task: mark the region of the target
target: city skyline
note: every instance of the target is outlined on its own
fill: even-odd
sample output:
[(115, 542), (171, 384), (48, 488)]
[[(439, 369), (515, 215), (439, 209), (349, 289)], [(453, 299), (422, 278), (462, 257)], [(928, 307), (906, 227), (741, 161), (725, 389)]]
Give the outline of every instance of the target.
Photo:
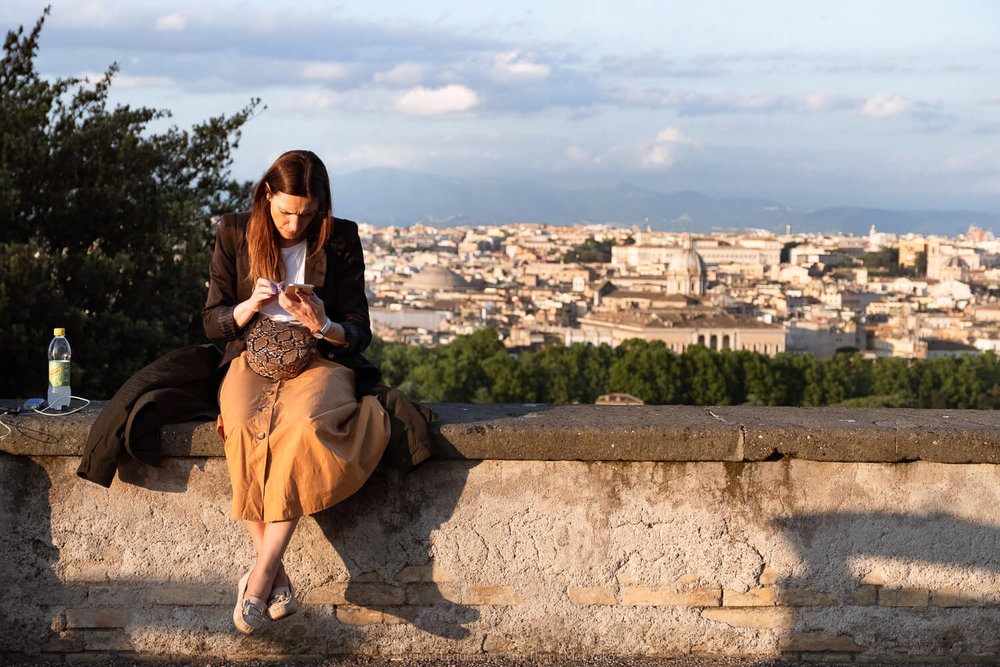
[[(37, 66), (43, 75), (97, 77), (114, 60), (121, 66), (110, 96), (115, 103), (168, 108), (181, 129), (218, 114), (232, 114), (256, 96), (268, 107), (246, 125), (232, 171), (237, 179), (255, 179), (270, 160), (286, 148), (305, 146), (317, 151), (336, 176), (372, 167), (389, 167), (450, 177), (523, 178), (545, 185), (581, 188), (627, 182), (665, 192), (694, 189), (715, 197), (760, 197), (811, 208), (836, 205), (1000, 210), (1000, 91), (996, 83), (1000, 52), (994, 41), (1000, 7), (989, 2), (841, 4), (834, 7), (789, 2), (692, 4), (682, 3), (506, 3), (501, 10), (430, 1), (414, 7), (400, 2), (368, 3), (361, 9), (308, 1), (278, 12), (259, 2), (130, 4), (109, 0), (74, 4), (55, 2), (42, 34)], [(5, 29), (33, 25), (47, 3), (1, 1)]]

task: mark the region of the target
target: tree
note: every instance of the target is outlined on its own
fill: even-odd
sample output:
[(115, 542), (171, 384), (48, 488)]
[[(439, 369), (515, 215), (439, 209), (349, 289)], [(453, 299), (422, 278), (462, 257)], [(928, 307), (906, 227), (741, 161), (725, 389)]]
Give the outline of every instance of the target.
[(540, 392), (544, 390), (545, 382), (542, 372), (535, 360), (537, 355), (529, 351), (523, 352), (516, 361), (507, 351), (497, 351), (493, 356), (483, 362), (482, 366), (492, 380), (492, 385), (489, 391), (489, 401), (494, 403), (541, 402)]
[(816, 394), (818, 388), (815, 384), (817, 373), (817, 363), (813, 355), (782, 352), (770, 360), (769, 366), (774, 379), (773, 384), (769, 385), (772, 389), (771, 400), (767, 401), (769, 405), (786, 405), (790, 406), (819, 405), (816, 401), (822, 398)]
[(169, 349), (204, 339), (199, 314), (204, 301), (212, 239), (211, 216), (232, 208), (250, 189), (229, 178), (230, 154), (238, 145), (240, 130), (259, 103), (255, 99), (234, 115), (214, 117), (185, 131), (174, 126), (160, 133), (150, 131), (149, 124), (170, 116), (169, 111), (124, 105), (108, 108), (108, 94), (118, 67), (114, 63), (96, 84), (74, 78), (49, 80), (38, 75), (34, 63), (47, 8), (29, 33), (22, 28), (7, 33), (0, 68), (0, 258), (0, 336), (1, 396), (36, 395), (43, 386), (46, 347), (54, 326), (65, 327), (73, 348), (73, 391), (98, 398), (107, 397), (134, 371)]
[(584, 242), (575, 246), (564, 254), (561, 259), (561, 263), (574, 263), (578, 262), (587, 263), (606, 263), (611, 261), (612, 252), (611, 249), (615, 244), (615, 239), (607, 239), (603, 241), (596, 241), (592, 236)]
[(607, 384), (610, 364), (613, 357), (610, 348), (606, 345), (595, 347), (579, 343), (568, 346), (552, 345), (544, 348), (535, 355), (539, 369), (544, 378), (543, 386), (544, 392), (539, 400), (551, 403), (593, 403)]
[(871, 387), (872, 394), (877, 396), (900, 395), (909, 397), (913, 395), (910, 384), (911, 380), (909, 370), (909, 360), (898, 358), (887, 358), (878, 360), (874, 365), (872, 370)]
[(746, 402), (752, 405), (781, 405), (783, 396), (782, 392), (783, 388), (779, 386), (775, 371), (772, 367), (768, 357), (760, 353), (750, 352), (744, 364)]
[(687, 384), (687, 403), (699, 405), (724, 405), (729, 403), (726, 380), (720, 355), (702, 345), (689, 345), (681, 355), (683, 374)]
[(845, 400), (870, 395), (872, 380), (872, 365), (870, 361), (864, 359), (861, 353), (852, 348), (843, 348), (836, 353), (821, 362), (820, 369), (822, 378), (823, 400), (821, 404), (828, 405), (837, 404)]
[(718, 353), (725, 382), (728, 404), (737, 405), (744, 403), (748, 397), (748, 387), (747, 366), (750, 365), (756, 353), (744, 350), (734, 350), (730, 348), (725, 348)]
[(496, 371), (495, 363), (486, 363), (500, 354), (508, 355), (494, 328), (486, 328), (467, 335), (457, 336), (449, 345), (433, 348), (432, 353), (421, 363), (412, 368), (409, 378), (413, 380), (419, 388), (421, 397), (425, 400), (447, 402), (488, 402), (493, 380), (487, 368)]
[(609, 372), (608, 391), (630, 394), (652, 404), (661, 404), (684, 403), (683, 384), (684, 373), (679, 357), (668, 349), (662, 341), (646, 341), (639, 339), (630, 339), (621, 343), (617, 350), (618, 357), (611, 365)]

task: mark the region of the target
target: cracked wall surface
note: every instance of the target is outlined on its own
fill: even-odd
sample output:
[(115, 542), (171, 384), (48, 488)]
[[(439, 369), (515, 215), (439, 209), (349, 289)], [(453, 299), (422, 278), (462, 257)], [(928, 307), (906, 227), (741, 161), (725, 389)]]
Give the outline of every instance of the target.
[(304, 604), (302, 612), (249, 639), (234, 632), (230, 619), (237, 578), (252, 564), (252, 549), (241, 525), (228, 519), (229, 488), (224, 459), (172, 458), (160, 469), (144, 469), (146, 487), (117, 481), (107, 490), (75, 477), (76, 458), (0, 455), (0, 528), (4, 535), (0, 584), (23, 615), (0, 609), (0, 649), (5, 655), (88, 656), (173, 655), (238, 659), (264, 655), (552, 653), (655, 655), (835, 655), (991, 656), (999, 650), (992, 638), (1000, 616), (1000, 524), (993, 509), (1000, 498), (1000, 470), (994, 465), (832, 463), (794, 460), (750, 463), (714, 462), (436, 461), (409, 475), (380, 470), (359, 494), (329, 511), (300, 522), (285, 562)]

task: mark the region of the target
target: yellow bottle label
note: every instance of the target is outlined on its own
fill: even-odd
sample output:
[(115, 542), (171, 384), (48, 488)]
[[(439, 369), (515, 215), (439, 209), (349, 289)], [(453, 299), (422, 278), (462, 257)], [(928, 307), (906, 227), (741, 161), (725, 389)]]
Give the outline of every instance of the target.
[(49, 385), (53, 387), (70, 386), (70, 362), (65, 360), (49, 360), (48, 371)]

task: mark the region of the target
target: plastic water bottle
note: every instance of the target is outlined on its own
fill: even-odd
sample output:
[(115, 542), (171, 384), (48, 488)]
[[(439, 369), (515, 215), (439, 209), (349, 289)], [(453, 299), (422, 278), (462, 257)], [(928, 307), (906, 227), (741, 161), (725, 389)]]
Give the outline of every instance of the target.
[(70, 383), (70, 370), (71, 348), (65, 336), (65, 328), (55, 328), (53, 338), (48, 349), (48, 408), (62, 409), (70, 405), (71, 388)]

